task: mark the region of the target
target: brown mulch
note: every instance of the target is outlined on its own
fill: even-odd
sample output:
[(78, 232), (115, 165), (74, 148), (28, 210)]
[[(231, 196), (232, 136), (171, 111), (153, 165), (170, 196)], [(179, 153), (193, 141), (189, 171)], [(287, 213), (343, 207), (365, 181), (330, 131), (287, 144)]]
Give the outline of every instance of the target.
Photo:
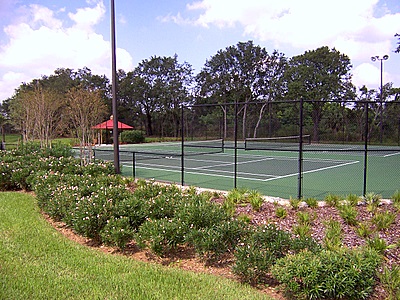
[[(69, 228), (65, 224), (51, 220), (48, 216), (44, 215), (46, 219), (51, 225), (68, 238), (80, 244), (95, 248), (102, 252), (117, 255), (123, 255), (136, 260), (160, 264), (171, 267), (175, 267), (194, 272), (206, 273), (224, 277), (239, 281), (238, 277), (232, 273), (231, 268), (233, 264), (233, 256), (229, 255), (224, 257), (219, 261), (208, 261), (203, 258), (196, 256), (193, 250), (182, 247), (175, 250), (164, 257), (159, 257), (146, 250), (140, 250), (133, 242), (127, 245), (124, 251), (98, 244), (89, 239), (83, 237), (76, 234)], [(326, 206), (321, 206), (316, 208), (302, 207), (295, 210), (286, 205), (287, 216), (281, 219), (276, 216), (276, 204), (269, 202), (265, 202), (262, 206), (259, 212), (253, 211), (250, 205), (237, 207), (237, 214), (247, 214), (251, 219), (254, 224), (259, 225), (273, 223), (282, 230), (291, 231), (294, 225), (298, 225), (297, 218), (298, 211), (308, 212), (312, 216), (311, 229), (313, 238), (321, 243), (325, 235), (325, 227), (324, 222), (333, 219), (339, 221), (342, 225), (344, 233), (343, 244), (351, 248), (360, 246), (365, 244), (365, 239), (358, 236), (353, 227), (345, 223), (340, 216), (337, 208)], [(388, 244), (394, 244), (400, 241), (400, 215), (394, 207), (388, 203), (385, 203), (379, 207), (379, 211), (388, 211), (395, 212), (397, 216), (394, 224), (384, 231), (379, 232), (379, 237), (385, 239)], [(255, 287), (262, 292), (267, 294), (275, 299), (282, 300), (287, 299), (280, 293), (277, 284), (272, 281), (268, 286), (264, 285)], [(389, 266), (393, 264), (400, 264), (400, 248), (385, 250), (385, 264)], [(365, 205), (359, 205), (357, 208), (358, 214), (357, 219), (364, 222), (371, 219), (373, 214), (367, 210)], [(375, 288), (373, 295), (368, 299), (372, 300), (385, 299), (386, 294), (382, 286), (378, 284)]]

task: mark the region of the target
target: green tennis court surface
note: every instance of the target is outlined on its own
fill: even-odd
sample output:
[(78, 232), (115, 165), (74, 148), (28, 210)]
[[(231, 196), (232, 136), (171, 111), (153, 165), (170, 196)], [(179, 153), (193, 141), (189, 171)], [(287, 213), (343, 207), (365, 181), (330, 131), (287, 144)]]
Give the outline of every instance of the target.
[[(238, 188), (254, 189), (268, 196), (287, 198), (296, 197), (298, 193), (299, 161), (298, 146), (289, 144), (283, 146), (279, 145), (276, 150), (271, 146), (264, 150), (246, 150), (243, 142), (237, 142), (236, 161), (232, 142), (226, 144), (223, 152), (219, 141), (214, 142), (210, 141), (208, 145), (185, 145), (185, 154), (182, 159), (181, 143), (160, 143), (120, 146), (120, 161), (123, 175), (156, 180), (180, 184), (182, 179), (182, 168), (184, 172), (184, 184), (193, 186), (223, 190), (230, 190), (234, 188), (234, 174), (237, 173), (236, 182)], [(331, 193), (342, 195), (353, 194), (362, 195), (363, 191), (364, 169), (364, 145), (344, 145), (304, 144), (302, 172), (303, 179), (302, 192), (304, 198), (311, 197), (322, 199), (326, 194)], [(367, 168), (367, 192), (379, 193), (386, 198), (392, 196), (395, 191), (400, 189), (400, 147), (370, 146), (367, 148), (374, 151), (368, 153)], [(113, 155), (111, 146), (96, 147), (95, 157), (112, 161)]]

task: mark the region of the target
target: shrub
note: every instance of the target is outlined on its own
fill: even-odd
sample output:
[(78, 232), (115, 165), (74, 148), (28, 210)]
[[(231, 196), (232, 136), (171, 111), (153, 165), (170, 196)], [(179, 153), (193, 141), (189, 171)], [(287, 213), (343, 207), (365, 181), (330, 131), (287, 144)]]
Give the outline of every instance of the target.
[(398, 209), (400, 209), (400, 192), (398, 189), (392, 196), (391, 198), (394, 206)]
[(162, 219), (157, 219), (153, 220), (149, 219), (143, 223), (140, 227), (138, 231), (135, 235), (135, 239), (137, 243), (140, 248), (144, 248), (148, 247), (151, 251), (160, 256), (164, 255), (170, 250), (176, 248), (177, 245), (182, 244), (185, 240), (186, 229), (181, 222), (177, 219), (172, 219), (164, 218)]
[(121, 138), (121, 142), (126, 143), (130, 143), (128, 144), (135, 143), (143, 143), (145, 140), (145, 134), (143, 131), (137, 130), (131, 130), (127, 131), (123, 131), (120, 136)]
[(296, 214), (298, 223), (302, 225), (309, 225), (312, 223), (312, 219), (315, 217), (311, 217), (309, 213), (307, 212), (301, 212), (301, 211)]
[(343, 204), (345, 205), (341, 205), (338, 207), (340, 215), (347, 224), (353, 226), (357, 224), (357, 217), (358, 213), (354, 206), (353, 206), (349, 204)]
[(275, 213), (278, 218), (284, 219), (287, 215), (287, 210), (283, 207), (276, 207)]
[(311, 198), (313, 197), (305, 199), (305, 202), (309, 207), (314, 208), (318, 207), (318, 200), (315, 198)]
[(353, 206), (357, 206), (360, 200), (360, 197), (354, 194), (350, 194), (346, 196), (346, 201), (347, 201), (349, 205)]
[(100, 232), (107, 223), (114, 215), (115, 204), (118, 203), (127, 196), (128, 192), (123, 185), (109, 185), (106, 183), (116, 177), (98, 177), (96, 185), (89, 186), (87, 195), (83, 194), (77, 201), (74, 209), (71, 215), (74, 230), (78, 233), (84, 236), (95, 239), (100, 240)]
[(144, 187), (142, 187), (134, 192), (134, 194), (138, 199), (142, 199), (144, 201), (143, 208), (146, 213), (146, 218), (154, 219), (173, 218), (175, 214), (183, 199), (182, 193), (177, 186), (161, 186), (157, 184), (153, 184), (149, 183)]
[(133, 238), (134, 232), (130, 225), (130, 221), (128, 217), (121, 217), (117, 218), (113, 217), (109, 220), (107, 220), (107, 224), (104, 227), (100, 232), (102, 242), (108, 245), (112, 246), (116, 246), (123, 250), (125, 249), (127, 243)]
[(375, 272), (380, 263), (381, 259), (380, 255), (376, 252), (371, 250), (349, 249), (344, 249), (340, 251), (333, 251), (325, 250), (316, 254), (309, 251), (303, 251), (297, 254), (287, 256), (278, 260), (271, 270), (272, 275), (281, 283), (286, 293), (296, 299), (321, 299), (325, 298), (334, 299), (365, 299), (372, 293), (375, 282)]
[(232, 217), (233, 217), (236, 211), (236, 205), (233, 201), (229, 199), (225, 199), (223, 203), (222, 202), (222, 207), (226, 213), (227, 214)]
[(396, 214), (390, 212), (390, 211), (386, 211), (384, 212), (378, 213), (374, 215), (372, 219), (372, 223), (376, 226), (376, 228), (378, 231), (387, 229), (394, 223), (396, 218)]
[(244, 241), (238, 244), (235, 254), (236, 261), (233, 267), (233, 272), (241, 277), (243, 281), (251, 283), (257, 283), (262, 281), (267, 275), (271, 267), (277, 259), (283, 257), (289, 248), (290, 240), (290, 235), (286, 232), (279, 230), (273, 225), (269, 225), (256, 228)]
[(311, 229), (310, 224), (300, 224), (298, 225), (294, 225), (292, 229), (293, 233), (299, 237), (302, 238), (311, 237)]
[(301, 199), (295, 198), (290, 197), (290, 198), (289, 202), (291, 207), (293, 208), (291, 209), (297, 210), (299, 208), (301, 201)]
[(246, 233), (246, 227), (245, 223), (234, 220), (233, 221), (229, 221), (206, 228), (201, 228), (197, 230), (193, 229), (189, 230), (186, 239), (188, 243), (194, 246), (196, 253), (203, 255), (209, 258), (218, 258), (222, 254), (233, 251), (233, 250), (239, 241)]
[(360, 222), (355, 230), (358, 236), (365, 238), (369, 237), (374, 231), (373, 230), (368, 223), (364, 222)]
[(394, 265), (390, 268), (386, 266), (381, 270), (383, 271), (378, 273), (378, 276), (381, 282), (388, 294), (388, 300), (395, 300), (400, 299), (400, 266), (398, 265)]
[(367, 246), (372, 249), (379, 253), (379, 254), (384, 255), (386, 250), (395, 248), (398, 246), (395, 244), (388, 245), (386, 241), (378, 236), (374, 236), (376, 237), (367, 240)]
[(123, 217), (128, 219), (130, 228), (134, 231), (137, 231), (140, 226), (145, 222), (147, 214), (144, 205), (144, 201), (138, 198), (134, 194), (129, 194), (120, 201), (115, 205), (114, 214), (114, 218)]
[(257, 191), (253, 190), (251, 191), (250, 191), (247, 197), (247, 199), (252, 207), (253, 210), (258, 211), (259, 211), (264, 201), (261, 194)]
[(253, 283), (262, 282), (268, 274), (271, 267), (276, 261), (278, 259), (284, 257), (287, 253), (300, 251), (309, 247), (314, 251), (319, 247), (310, 239), (292, 239), (289, 233), (278, 229), (272, 224), (269, 225), (256, 227), (248, 233), (244, 239), (240, 242), (236, 248), (235, 256), (236, 260), (233, 269), (234, 273), (241, 277), (242, 280), (246, 282)]
[(231, 216), (218, 204), (210, 202), (205, 198), (200, 195), (197, 195), (193, 197), (188, 199), (179, 206), (176, 215), (180, 220), (190, 228), (198, 229), (203, 228), (209, 228), (231, 220)]
[(324, 240), (324, 245), (326, 249), (331, 250), (336, 250), (340, 248), (342, 246), (343, 232), (340, 222), (339, 222), (332, 219), (325, 222), (324, 222), (326, 229)]
[(333, 207), (337, 207), (340, 203), (342, 199), (340, 196), (332, 194), (328, 194), (324, 199), (327, 205)]
[(363, 198), (365, 202), (367, 205), (367, 210), (371, 212), (376, 212), (376, 211), (380, 204), (381, 200), (381, 195), (373, 193), (367, 193)]
[(243, 190), (234, 188), (236, 189), (230, 190), (226, 197), (226, 200), (235, 204), (244, 203), (246, 199), (245, 193), (246, 195), (247, 190), (243, 189)]

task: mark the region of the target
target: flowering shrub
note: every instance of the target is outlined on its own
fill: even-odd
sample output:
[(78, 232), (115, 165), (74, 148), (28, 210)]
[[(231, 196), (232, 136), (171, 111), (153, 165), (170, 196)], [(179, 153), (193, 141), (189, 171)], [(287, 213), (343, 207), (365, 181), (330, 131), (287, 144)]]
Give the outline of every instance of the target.
[(75, 206), (70, 212), (72, 220), (72, 225), (75, 231), (80, 234), (87, 237), (99, 240), (100, 242), (100, 232), (107, 223), (114, 215), (115, 205), (126, 197), (128, 192), (123, 185), (105, 185), (109, 181), (115, 179), (115, 176), (105, 176), (101, 177), (96, 177), (97, 183), (87, 188), (85, 194), (81, 194), (81, 197), (76, 201)]
[(144, 248), (148, 247), (155, 253), (158, 255), (164, 255), (168, 251), (174, 248), (178, 245), (184, 243), (185, 233), (186, 235), (186, 229), (178, 219), (162, 218), (164, 219), (157, 219), (153, 220), (149, 219), (143, 223), (138, 232), (135, 236), (135, 239), (140, 248)]
[(128, 217), (122, 217), (117, 218), (113, 217), (109, 219), (103, 229), (101, 230), (100, 234), (102, 242), (108, 245), (112, 246), (116, 246), (123, 250), (128, 242), (133, 238), (134, 231), (130, 225), (130, 221)]

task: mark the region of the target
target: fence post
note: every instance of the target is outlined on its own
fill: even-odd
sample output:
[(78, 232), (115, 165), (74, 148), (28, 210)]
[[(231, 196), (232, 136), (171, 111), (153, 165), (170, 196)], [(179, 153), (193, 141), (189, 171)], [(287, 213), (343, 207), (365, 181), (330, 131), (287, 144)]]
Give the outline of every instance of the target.
[(298, 166), (298, 199), (302, 199), (302, 191), (303, 171), (303, 100), (301, 97), (300, 99), (299, 106), (300, 104), (299, 113), (299, 147)]
[(136, 158), (135, 156), (135, 152), (133, 152), (132, 155), (132, 175), (134, 180), (136, 176), (135, 165)]
[(235, 114), (234, 123), (234, 187), (236, 190), (237, 186), (237, 142), (238, 120), (237, 116), (238, 112), (238, 104), (236, 100), (234, 110)]
[(184, 106), (182, 103), (181, 108), (181, 186), (184, 186)]
[(364, 168), (363, 187), (363, 196), (367, 195), (366, 194), (367, 188), (367, 174), (368, 154), (368, 133), (369, 129), (368, 109), (368, 103), (366, 100), (365, 105), (365, 129), (364, 136), (365, 134), (364, 153)]

